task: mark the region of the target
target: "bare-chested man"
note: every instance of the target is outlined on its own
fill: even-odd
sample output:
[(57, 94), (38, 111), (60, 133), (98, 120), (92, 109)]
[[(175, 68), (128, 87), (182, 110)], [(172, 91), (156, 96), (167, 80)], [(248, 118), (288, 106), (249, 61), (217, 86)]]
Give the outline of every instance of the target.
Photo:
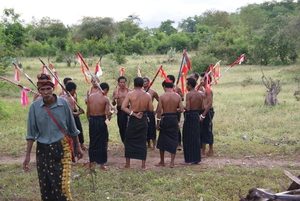
[(174, 168), (176, 163), (174, 163), (178, 142), (178, 132), (179, 128), (178, 123), (178, 117), (177, 113), (183, 112), (183, 107), (182, 103), (181, 98), (177, 93), (173, 92), (173, 82), (167, 80), (162, 83), (163, 88), (165, 92), (159, 97), (159, 101), (157, 111), (157, 128), (160, 132), (157, 144), (157, 147), (160, 151), (160, 162), (155, 165), (158, 166), (165, 166), (164, 155), (165, 151), (170, 152), (171, 156), (170, 168)]
[(110, 110), (110, 103), (108, 97), (104, 96), (99, 90), (99, 92), (93, 93), (87, 98), (87, 117), (89, 121), (89, 135), (90, 139), (89, 152), (90, 163), (94, 163), (100, 164), (100, 170), (106, 170), (104, 165), (107, 161), (107, 151), (108, 131), (106, 121), (108, 118), (109, 120), (111, 115)]
[(65, 88), (69, 93), (71, 96), (65, 93), (62, 93), (61, 97), (67, 99), (70, 104), (71, 109), (75, 122), (77, 128), (80, 132), (80, 135), (79, 133), (78, 137), (80, 144), (82, 150), (86, 150), (88, 149), (84, 144), (84, 138), (82, 125), (79, 116), (80, 114), (84, 114), (85, 113), (83, 109), (81, 108), (78, 110), (77, 111), (75, 100), (76, 102), (76, 90), (77, 86), (74, 82), (70, 81), (66, 83), (66, 87)]
[(121, 109), (122, 104), (126, 96), (131, 90), (128, 88), (126, 86), (127, 79), (123, 76), (120, 76), (118, 79), (118, 88), (114, 90), (113, 95), (113, 100), (112, 102), (113, 106), (117, 105), (117, 112), (118, 110), (117, 117), (117, 122), (118, 124), (120, 137), (124, 145), (125, 141), (125, 134), (127, 125), (128, 115), (122, 110)]
[[(156, 133), (155, 116), (154, 118), (155, 113), (148, 111), (147, 110), (148, 120), (148, 125), (147, 138), (148, 148), (149, 148), (153, 147), (151, 148), (155, 149), (156, 145)], [(148, 77), (144, 77), (143, 80), (143, 87), (145, 91), (149, 93), (152, 99), (152, 103), (155, 98), (157, 102), (159, 99), (157, 92), (152, 89), (149, 88), (150, 81)], [(151, 145), (151, 139), (152, 141), (152, 147)]]
[(183, 142), (184, 158), (185, 162), (180, 164), (184, 165), (189, 164), (198, 164), (201, 160), (201, 151), (200, 134), (200, 130), (199, 111), (202, 107), (203, 101), (203, 93), (202, 93), (195, 89), (196, 85), (196, 81), (193, 77), (188, 77), (186, 83), (186, 87), (188, 91), (186, 95), (186, 103), (184, 117), (185, 117), (184, 121), (183, 130)]
[(213, 125), (212, 121), (214, 116), (213, 101), (213, 92), (211, 88), (209, 87), (206, 88), (206, 84), (210, 84), (211, 79), (210, 75), (204, 74), (206, 73), (202, 73), (200, 74), (201, 78), (200, 83), (201, 89), (199, 90), (203, 90), (204, 96), (202, 110), (200, 110), (200, 123), (201, 133), (202, 153), (202, 157), (206, 157), (206, 151), (205, 153), (206, 148), (206, 144), (209, 144), (209, 149), (207, 155), (213, 155), (214, 153), (213, 148), (214, 138), (212, 130)]
[[(175, 84), (175, 76), (173, 75), (167, 75), (167, 78), (171, 80), (172, 81), (174, 85), (173, 90), (173, 92), (177, 93), (182, 99), (182, 101), (184, 100), (184, 96), (180, 87), (176, 85)], [(178, 151), (182, 150), (182, 144), (181, 146), (182, 139), (180, 130), (179, 128), (178, 135), (178, 143), (177, 150), (180, 150)], [(181, 113), (177, 113), (178, 117), (178, 122), (180, 122), (181, 117)]]
[[(147, 129), (148, 125), (147, 120), (147, 111), (153, 112), (153, 108), (152, 99), (150, 95), (142, 89), (143, 85), (143, 80), (140, 76), (134, 79), (134, 90), (129, 92), (126, 96), (122, 104), (121, 108), (125, 113), (129, 115), (128, 128), (127, 126), (125, 141), (125, 151), (126, 165), (123, 167), (126, 169), (130, 168), (130, 159), (137, 159), (142, 160), (142, 169), (145, 170), (146, 168), (145, 161), (146, 163), (147, 149), (147, 143), (146, 145), (147, 137)], [(126, 106), (130, 105), (130, 109)]]

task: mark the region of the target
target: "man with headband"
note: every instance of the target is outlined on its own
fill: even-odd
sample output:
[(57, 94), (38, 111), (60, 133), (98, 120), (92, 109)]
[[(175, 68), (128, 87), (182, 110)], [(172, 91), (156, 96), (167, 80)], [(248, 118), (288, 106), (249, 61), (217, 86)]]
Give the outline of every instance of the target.
[[(42, 200), (72, 200), (70, 192), (71, 154), (71, 150), (69, 145), (68, 138), (72, 138), (76, 144), (76, 154), (79, 160), (83, 155), (77, 136), (80, 132), (76, 127), (75, 122), (68, 102), (65, 98), (58, 97), (53, 93), (54, 85), (49, 75), (43, 74), (37, 75), (38, 83), (37, 81), (38, 90), (42, 98), (35, 101), (31, 104), (29, 111), (27, 123), (27, 134), (26, 138), (27, 142), (27, 147), (26, 156), (23, 165), (23, 171), (29, 171), (30, 154), (34, 141), (37, 141), (36, 152), (36, 160), (40, 189)], [(70, 136), (67, 138), (66, 135)]]

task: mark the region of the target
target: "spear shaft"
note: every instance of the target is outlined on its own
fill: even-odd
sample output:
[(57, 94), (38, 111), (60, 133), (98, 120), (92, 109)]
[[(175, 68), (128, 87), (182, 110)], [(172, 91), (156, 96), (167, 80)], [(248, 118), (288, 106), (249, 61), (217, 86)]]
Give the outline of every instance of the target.
[(81, 109), (81, 108), (74, 98), (66, 89), (62, 84), (59, 79), (46, 64), (39, 58), (39, 59), (43, 65), (48, 71), (57, 81), (60, 86), (67, 94), (67, 95), (71, 97), (71, 98), (79, 109)]
[(29, 91), (37, 95), (41, 95), (37, 92), (32, 90), (31, 89), (21, 85), (17, 83), (6, 78), (2, 76), (0, 76), (0, 78), (17, 86), (21, 88), (22, 89), (27, 90), (25, 91)]
[(32, 84), (36, 89), (38, 88), (34, 83), (30, 77), (25, 73), (23, 69), (21, 69), (18, 65), (13, 62), (12, 63), (19, 71), (25, 75), (25, 76)]
[(153, 84), (155, 80), (158, 75), (158, 73), (161, 71), (162, 67), (163, 66), (160, 66), (155, 75), (149, 86), (146, 91), (147, 93), (148, 91)]

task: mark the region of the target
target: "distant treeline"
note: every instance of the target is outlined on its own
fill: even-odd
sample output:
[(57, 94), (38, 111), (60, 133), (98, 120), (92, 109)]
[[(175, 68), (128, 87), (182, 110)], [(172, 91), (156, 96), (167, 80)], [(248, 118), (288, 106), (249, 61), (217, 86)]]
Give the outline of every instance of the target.
[(141, 21), (138, 15), (130, 15), (122, 21), (115, 22), (113, 18), (105, 17), (83, 17), (78, 25), (66, 26), (58, 19), (52, 19), (45, 17), (40, 20), (34, 19), (28, 25), (23, 21), (21, 15), (14, 12), (14, 9), (3, 9), (4, 14), (0, 23), (0, 75), (7, 64), (8, 58), (21, 57), (39, 57), (43, 56), (54, 57), (57, 62), (72, 62), (76, 57), (76, 51), (85, 56), (95, 56), (111, 54), (119, 64), (126, 62), (123, 56), (128, 55), (166, 54), (170, 50), (181, 51), (185, 49), (196, 52), (196, 56), (192, 57), (193, 65), (206, 67), (211, 63), (221, 60), (225, 64), (230, 64), (238, 58), (243, 53), (247, 54), (246, 64), (267, 65), (282, 65), (294, 63), (298, 61), (300, 49), (300, 0), (296, 3), (292, 0), (266, 2), (259, 4), (252, 4), (239, 8), (233, 13), (217, 10), (208, 10), (201, 14), (181, 20), (175, 29), (173, 20), (162, 21), (160, 26), (156, 28), (141, 28)]

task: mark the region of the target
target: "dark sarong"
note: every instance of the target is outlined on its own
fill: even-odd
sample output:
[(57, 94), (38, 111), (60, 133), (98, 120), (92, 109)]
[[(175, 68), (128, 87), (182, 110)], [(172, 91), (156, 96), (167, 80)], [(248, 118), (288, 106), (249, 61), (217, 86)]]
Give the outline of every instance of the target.
[(89, 131), (90, 141), (89, 148), (88, 152), (89, 152), (90, 163), (96, 162), (98, 164), (103, 164), (107, 162), (107, 149), (108, 131), (106, 123), (105, 125), (106, 116), (104, 115), (102, 116), (90, 116), (89, 119)]
[(50, 144), (44, 144), (37, 142), (36, 153), (36, 157), (37, 169), (39, 181), (41, 196), (42, 200), (57, 201), (61, 201), (72, 200), (70, 190), (70, 184), (71, 158), (70, 148), (67, 139), (63, 137), (62, 141)]
[(147, 120), (147, 114), (145, 111), (144, 114), (142, 118), (141, 119), (135, 118), (137, 117), (130, 116), (128, 123), (128, 126), (126, 131), (125, 144), (125, 157), (135, 159), (146, 160), (147, 150), (146, 142), (147, 140), (147, 129), (148, 125)]
[(184, 117), (183, 134), (183, 144), (184, 158), (186, 163), (197, 163), (201, 161), (201, 154), (200, 149), (201, 151), (200, 134), (200, 128), (199, 123), (200, 125), (199, 116), (199, 110), (192, 110), (184, 113)]
[[(84, 138), (82, 125), (80, 119), (80, 117), (78, 116), (74, 116), (75, 123), (77, 128), (80, 132), (79, 136), (78, 134), (78, 139), (80, 143), (84, 143)], [(77, 112), (77, 110), (74, 110), (74, 112)]]
[(148, 123), (147, 138), (150, 139), (156, 139), (156, 129), (155, 118), (153, 112), (151, 112), (147, 111), (148, 119), (149, 119)]
[[(214, 138), (212, 130), (213, 125), (212, 121), (214, 116), (214, 109), (212, 108), (211, 107), (209, 111), (206, 115), (206, 116), (202, 122), (200, 122), (200, 135), (201, 143), (208, 144), (213, 144), (214, 142)], [(198, 114), (203, 114), (201, 113), (205, 110), (200, 110), (200, 113)]]
[[(180, 128), (178, 130), (178, 141), (179, 143), (183, 141), (182, 140)], [(180, 122), (181, 117), (181, 113), (177, 113), (178, 123)]]
[(119, 132), (122, 142), (125, 142), (125, 136), (127, 125), (128, 118), (128, 114), (121, 110), (121, 106), (117, 106), (118, 113), (117, 114), (117, 123), (119, 128)]
[(163, 150), (170, 152), (172, 154), (176, 154), (176, 151), (178, 143), (178, 129), (179, 131), (178, 122), (178, 118), (177, 113), (165, 113), (161, 115), (160, 130), (157, 144), (157, 148)]

